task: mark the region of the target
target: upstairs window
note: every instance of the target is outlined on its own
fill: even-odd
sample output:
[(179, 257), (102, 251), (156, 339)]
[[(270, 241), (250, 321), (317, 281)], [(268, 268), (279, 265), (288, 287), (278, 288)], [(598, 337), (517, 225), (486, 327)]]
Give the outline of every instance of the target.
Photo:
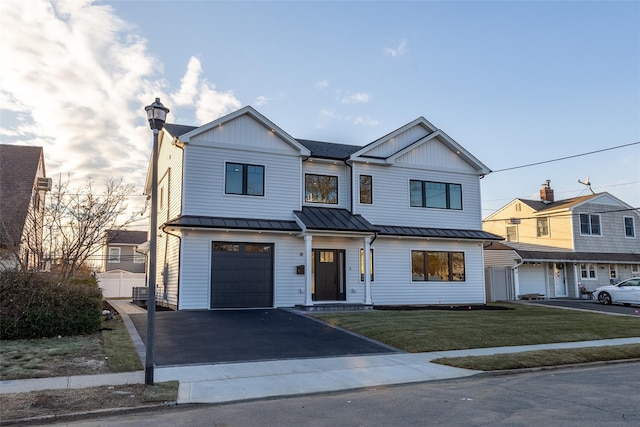
[(260, 196), (264, 196), (264, 166), (235, 163), (226, 163), (225, 180), (225, 194), (231, 194)]
[(601, 236), (600, 215), (594, 214), (579, 214), (580, 222), (580, 231), (581, 235), (590, 235)]
[(360, 175), (359, 179), (360, 199), (360, 204), (372, 204), (372, 175)]
[(506, 229), (506, 241), (511, 242), (517, 242), (517, 227), (518, 226), (515, 225), (511, 226), (507, 226)]
[(410, 180), (410, 207), (417, 207), (447, 209), (462, 210), (462, 193), (461, 184), (446, 183), (432, 182), (428, 181)]
[(108, 250), (108, 263), (120, 263), (120, 258), (121, 248), (119, 247), (109, 247)]
[(635, 229), (634, 218), (632, 217), (624, 217), (624, 221), (625, 237), (630, 238), (635, 238)]
[(536, 224), (537, 232), (537, 237), (549, 236), (549, 218), (547, 217), (543, 217), (541, 218), (537, 218)]
[(338, 204), (338, 178), (335, 176), (309, 174), (305, 174), (305, 202), (309, 203)]

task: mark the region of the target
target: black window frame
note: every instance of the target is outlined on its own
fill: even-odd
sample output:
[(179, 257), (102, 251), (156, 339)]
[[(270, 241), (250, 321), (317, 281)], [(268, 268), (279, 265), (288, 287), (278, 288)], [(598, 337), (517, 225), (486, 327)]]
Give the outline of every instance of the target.
[[(265, 191), (265, 166), (263, 165), (252, 164), (233, 162), (225, 162), (225, 194), (236, 195), (249, 196), (264, 197)], [(262, 172), (262, 177), (261, 181), (260, 194), (249, 193), (249, 167), (253, 167), (260, 168)], [(229, 166), (240, 166), (242, 169), (242, 179), (240, 192), (230, 191), (229, 186)]]
[[(359, 177), (359, 200), (360, 204), (373, 204), (373, 175), (361, 174)], [(368, 197), (369, 201), (363, 201), (363, 188), (368, 192)], [(365, 177), (369, 179), (368, 183), (363, 184), (363, 178)], [(366, 192), (364, 195), (366, 196)]]
[[(339, 183), (338, 176), (334, 175), (315, 174), (311, 173), (305, 173), (304, 187), (305, 195), (304, 199), (305, 203), (323, 204), (336, 205), (339, 203)], [(307, 197), (310, 192), (307, 189), (308, 182), (307, 180), (312, 177), (321, 178), (328, 178), (330, 186), (332, 180), (335, 180), (335, 201), (317, 200), (311, 200)], [(329, 194), (333, 193), (332, 190)]]
[[(426, 181), (422, 180), (410, 179), (409, 183), (410, 197), (410, 207), (428, 208), (435, 209), (460, 210), (463, 210), (463, 195), (462, 184), (432, 181)], [(431, 184), (445, 185), (445, 207), (441, 206), (429, 205), (429, 196), (428, 185)], [(420, 204), (413, 203), (412, 192), (413, 183), (420, 184)], [(452, 207), (452, 200), (454, 193), (452, 190), (455, 188), (459, 189), (459, 207)]]
[[(411, 278), (412, 282), (466, 282), (466, 259), (464, 251), (440, 251), (418, 250), (411, 250)], [(448, 269), (447, 276), (447, 280), (437, 280), (429, 278), (429, 254), (447, 254), (447, 263)], [(462, 270), (461, 278), (455, 273), (454, 264), (456, 255), (462, 257)], [(417, 255), (421, 254), (422, 262), (421, 271), (417, 271), (416, 267), (421, 267), (418, 265), (414, 265), (414, 254)], [(416, 272), (421, 273), (422, 279), (416, 277)]]

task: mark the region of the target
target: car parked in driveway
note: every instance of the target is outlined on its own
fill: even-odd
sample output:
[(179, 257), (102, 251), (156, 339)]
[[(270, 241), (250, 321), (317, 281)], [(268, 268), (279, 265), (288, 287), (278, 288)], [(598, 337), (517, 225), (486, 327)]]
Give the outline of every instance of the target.
[(603, 304), (621, 303), (622, 304), (640, 304), (640, 277), (634, 277), (613, 285), (602, 286), (596, 289), (593, 293), (593, 298)]

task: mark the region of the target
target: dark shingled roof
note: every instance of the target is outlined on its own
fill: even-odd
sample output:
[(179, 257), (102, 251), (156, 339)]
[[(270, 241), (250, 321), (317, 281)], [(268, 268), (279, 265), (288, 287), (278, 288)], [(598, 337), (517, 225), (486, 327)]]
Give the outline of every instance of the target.
[(311, 151), (311, 156), (313, 157), (330, 159), (341, 160), (346, 160), (354, 153), (363, 148), (362, 146), (350, 145), (317, 141), (297, 139), (297, 141)]
[(378, 231), (376, 227), (371, 224), (360, 215), (354, 215), (346, 209), (334, 208), (310, 207), (304, 206), (301, 211), (293, 211), (296, 215), (304, 224), (307, 229), (312, 230), (342, 231), (355, 232), (364, 232), (373, 233)]
[(295, 221), (280, 220), (260, 219), (236, 218), (214, 217), (188, 215), (182, 216), (165, 223), (165, 226), (171, 226), (193, 228), (211, 228), (234, 229), (266, 230), (279, 231), (286, 231), (299, 232), (302, 230)]
[(539, 250), (529, 250), (517, 249), (501, 242), (495, 242), (485, 248), (485, 250), (514, 250), (524, 261), (557, 261), (561, 262), (565, 261), (576, 262), (594, 263), (603, 262), (613, 262), (640, 263), (640, 254), (626, 253), (606, 253), (584, 252), (559, 251)]
[(485, 240), (503, 240), (503, 237), (480, 230), (453, 229), (430, 228), (380, 225), (376, 225), (374, 226), (380, 229), (379, 235), (401, 236), (412, 237), (464, 239)]
[(42, 147), (7, 145), (2, 144), (0, 148), (0, 217), (2, 221), (3, 229), (0, 229), (0, 245), (12, 245), (18, 243), (21, 237), (27, 215), (41, 157), (43, 153)]
[(568, 199), (560, 200), (550, 203), (545, 203), (540, 200), (534, 200), (518, 199), (536, 211), (540, 212), (541, 211), (555, 209), (567, 209), (575, 205), (588, 200), (595, 197), (600, 194), (589, 194), (591, 195), (581, 196), (577, 197)]
[(196, 126), (189, 126), (185, 125), (175, 124), (165, 123), (164, 127), (171, 135), (175, 137), (179, 137), (197, 128)]
[(107, 243), (110, 244), (130, 244), (135, 245), (143, 243), (147, 241), (147, 232), (145, 231), (112, 230), (108, 230), (106, 235)]

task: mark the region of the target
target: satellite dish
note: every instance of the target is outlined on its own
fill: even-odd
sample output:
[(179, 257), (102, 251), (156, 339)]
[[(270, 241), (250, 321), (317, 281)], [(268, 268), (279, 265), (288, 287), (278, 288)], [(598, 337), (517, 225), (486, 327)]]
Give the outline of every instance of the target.
[(581, 181), (579, 178), (578, 181), (579, 183), (584, 185), (588, 187), (592, 194), (595, 194), (591, 187), (590, 177), (589, 175), (585, 181)]

